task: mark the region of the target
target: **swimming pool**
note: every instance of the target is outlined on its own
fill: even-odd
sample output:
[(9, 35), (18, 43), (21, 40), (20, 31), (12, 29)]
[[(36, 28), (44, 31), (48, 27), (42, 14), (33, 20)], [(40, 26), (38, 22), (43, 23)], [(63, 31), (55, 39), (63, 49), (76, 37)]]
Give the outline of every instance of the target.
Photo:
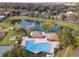
[(26, 43), (25, 48), (28, 50), (33, 52), (37, 51), (41, 52), (39, 51), (49, 52), (50, 48), (51, 45), (48, 43), (36, 43), (32, 40), (27, 40)]

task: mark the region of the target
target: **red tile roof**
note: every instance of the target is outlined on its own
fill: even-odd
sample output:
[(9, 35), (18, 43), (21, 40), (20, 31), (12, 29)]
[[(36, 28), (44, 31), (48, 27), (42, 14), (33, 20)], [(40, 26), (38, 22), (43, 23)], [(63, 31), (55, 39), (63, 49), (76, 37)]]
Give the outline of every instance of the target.
[(32, 31), (34, 32), (31, 32), (30, 36), (33, 38), (41, 38), (42, 37), (42, 33), (37, 31)]
[(48, 33), (48, 37), (47, 35), (48, 39), (49, 40), (55, 41), (58, 40), (58, 36), (57, 33), (53, 33), (55, 32), (51, 33)]

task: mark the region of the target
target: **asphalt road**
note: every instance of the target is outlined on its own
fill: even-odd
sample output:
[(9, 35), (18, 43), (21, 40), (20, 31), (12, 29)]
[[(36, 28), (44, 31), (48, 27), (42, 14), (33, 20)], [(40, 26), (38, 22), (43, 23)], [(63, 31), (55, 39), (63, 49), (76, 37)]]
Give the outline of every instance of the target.
[(72, 57), (79, 57), (79, 47), (72, 53)]

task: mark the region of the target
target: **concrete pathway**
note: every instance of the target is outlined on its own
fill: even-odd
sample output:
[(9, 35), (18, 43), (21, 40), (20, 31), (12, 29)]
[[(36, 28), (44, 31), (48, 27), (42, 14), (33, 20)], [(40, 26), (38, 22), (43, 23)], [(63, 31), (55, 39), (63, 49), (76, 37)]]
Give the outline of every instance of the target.
[(67, 48), (66, 52), (65, 52), (64, 56), (65, 58), (71, 46), (69, 45)]

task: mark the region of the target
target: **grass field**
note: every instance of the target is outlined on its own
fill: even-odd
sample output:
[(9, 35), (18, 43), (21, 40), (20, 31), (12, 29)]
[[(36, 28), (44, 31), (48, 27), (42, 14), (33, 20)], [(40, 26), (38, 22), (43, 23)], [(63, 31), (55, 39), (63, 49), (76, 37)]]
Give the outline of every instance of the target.
[[(70, 22), (62, 21), (56, 21), (48, 19), (39, 18), (33, 17), (21, 16), (15, 16), (13, 17), (9, 17), (5, 19), (0, 23), (0, 27), (2, 27), (7, 28), (13, 26), (11, 27), (16, 27), (14, 25), (10, 24), (10, 21), (13, 20), (25, 19), (28, 20), (26, 19), (31, 20), (37, 20), (42, 21), (40, 20), (47, 21), (51, 21), (57, 23), (57, 24), (70, 27), (70, 28), (79, 29), (79, 24), (77, 23)], [(10, 33), (9, 31), (7, 35), (0, 43), (3, 43), (1, 44), (5, 43), (8, 44), (6, 43), (11, 43), (13, 42), (9, 40), (9, 37), (16, 35), (16, 36), (20, 36), (15, 34), (17, 33), (14, 31), (10, 31)]]
[(14, 40), (10, 40), (11, 37), (16, 36), (18, 38), (16, 39), (17, 41), (20, 36), (19, 34), (18, 36), (14, 30), (13, 31), (9, 31), (5, 37), (0, 41), (0, 44), (12, 44), (16, 41)]
[(79, 29), (79, 23), (70, 22), (64, 21), (55, 21), (56, 23), (61, 25), (69, 27), (75, 29)]
[[(15, 40), (11, 40), (9, 39), (13, 36), (16, 36), (18, 38), (16, 39), (17, 41), (20, 36), (19, 34), (18, 36), (15, 30), (10, 30), (12, 31), (8, 31), (6, 35), (0, 42), (0, 44), (12, 44), (16, 41)], [(9, 19), (8, 18), (4, 19), (1, 23), (0, 21), (0, 27), (2, 27), (6, 29), (8, 29), (10, 27), (16, 27), (14, 25), (10, 24)]]

